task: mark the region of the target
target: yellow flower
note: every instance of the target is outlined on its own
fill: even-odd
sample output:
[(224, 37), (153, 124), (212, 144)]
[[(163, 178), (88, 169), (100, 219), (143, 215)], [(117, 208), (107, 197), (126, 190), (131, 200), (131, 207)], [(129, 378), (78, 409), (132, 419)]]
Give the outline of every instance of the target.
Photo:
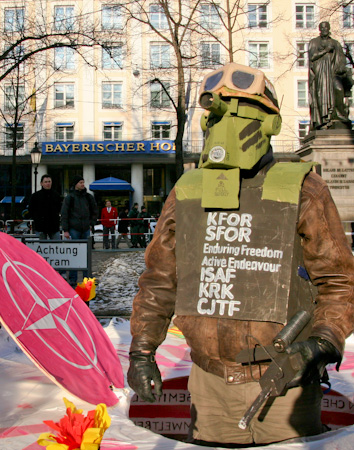
[(57, 423), (50, 421), (43, 421), (59, 434), (55, 435), (50, 433), (42, 433), (37, 441), (39, 445), (46, 447), (46, 450), (98, 450), (104, 434), (111, 423), (111, 419), (108, 414), (106, 404), (98, 404), (95, 410), (89, 411), (86, 417), (82, 414), (83, 410), (77, 409), (73, 403), (64, 398), (67, 414)]
[(82, 414), (83, 413), (83, 409), (77, 409), (75, 405), (67, 399), (64, 396), (63, 400), (65, 404), (66, 408), (66, 409), (70, 408), (72, 413)]
[(70, 446), (63, 444), (59, 444), (51, 433), (47, 432), (48, 433), (42, 433), (39, 437), (37, 441), (37, 443), (41, 446), (45, 446), (47, 450), (68, 450)]
[(111, 419), (109, 415), (108, 416), (107, 408), (105, 404), (102, 403), (96, 406), (94, 421), (97, 428), (103, 428), (105, 432), (109, 427), (111, 424)]

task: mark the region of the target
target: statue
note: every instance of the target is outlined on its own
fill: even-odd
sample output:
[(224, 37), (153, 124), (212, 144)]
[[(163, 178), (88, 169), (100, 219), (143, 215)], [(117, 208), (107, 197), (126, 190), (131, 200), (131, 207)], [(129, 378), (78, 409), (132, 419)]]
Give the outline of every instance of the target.
[(319, 26), (320, 34), (321, 35), (309, 41), (309, 99), (311, 122), (311, 129), (343, 128), (347, 128), (351, 129), (351, 121), (348, 119), (349, 109), (346, 99), (350, 96), (350, 91), (353, 84), (353, 80), (351, 74), (351, 69), (346, 68), (346, 59), (341, 44), (336, 40), (330, 37), (330, 24), (327, 22), (321, 22)]

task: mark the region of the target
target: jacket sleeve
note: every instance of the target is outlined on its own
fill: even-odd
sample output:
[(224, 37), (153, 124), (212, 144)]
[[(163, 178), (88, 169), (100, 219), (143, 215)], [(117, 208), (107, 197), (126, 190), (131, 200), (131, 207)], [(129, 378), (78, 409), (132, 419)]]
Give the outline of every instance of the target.
[(139, 279), (139, 291), (133, 302), (133, 309), (131, 319), (131, 328), (132, 338), (131, 351), (139, 351), (143, 350), (154, 351), (164, 341), (174, 311), (176, 295), (176, 283), (175, 236), (175, 193), (173, 189), (167, 199), (156, 227), (153, 239), (146, 249), (145, 255), (146, 269)]
[(313, 283), (318, 288), (313, 326), (311, 335), (327, 339), (343, 354), (346, 337), (352, 333), (354, 328), (354, 258), (350, 247), (347, 241), (338, 212), (325, 182), (318, 175), (311, 173), (306, 178), (302, 189), (300, 213), (298, 227), (298, 232), (302, 239), (304, 262), (306, 268)]
[(56, 192), (54, 193), (55, 201), (55, 210), (57, 214), (60, 214), (61, 212), (62, 203), (60, 195)]
[(87, 194), (89, 195), (89, 201), (91, 205), (90, 211), (91, 213), (90, 222), (90, 226), (94, 227), (96, 224), (98, 217), (98, 207), (96, 202), (94, 198), (91, 194)]
[(35, 218), (37, 214), (36, 213), (36, 204), (34, 194), (32, 194), (29, 201), (29, 205), (28, 207), (30, 218), (33, 219)]
[(64, 199), (61, 210), (61, 220), (62, 228), (64, 232), (69, 231), (69, 214), (70, 200), (71, 194), (68, 194)]

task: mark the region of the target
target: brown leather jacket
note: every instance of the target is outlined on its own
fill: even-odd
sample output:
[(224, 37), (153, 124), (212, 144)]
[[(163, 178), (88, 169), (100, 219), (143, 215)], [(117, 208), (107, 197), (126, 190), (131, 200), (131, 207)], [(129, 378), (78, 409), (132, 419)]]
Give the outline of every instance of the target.
[[(312, 281), (318, 290), (311, 335), (326, 338), (343, 354), (345, 340), (354, 330), (354, 259), (346, 239), (338, 213), (325, 182), (316, 173), (309, 173), (302, 186), (298, 232), (302, 239), (304, 263)], [(154, 237), (146, 251), (146, 270), (139, 279), (140, 289), (134, 300), (131, 321), (132, 342), (130, 351), (154, 350), (164, 341), (174, 311), (176, 291), (175, 228), (175, 190), (171, 190), (155, 230)], [(270, 345), (274, 336), (279, 332), (282, 326), (276, 323), (220, 319), (202, 316), (176, 316), (174, 322), (184, 335), (191, 350), (192, 360), (204, 370), (223, 377), (227, 383), (240, 383), (258, 379), (267, 367), (261, 366), (253, 367), (251, 375), (249, 368), (235, 363), (235, 357), (240, 350), (247, 348), (246, 335), (252, 334), (264, 345)]]

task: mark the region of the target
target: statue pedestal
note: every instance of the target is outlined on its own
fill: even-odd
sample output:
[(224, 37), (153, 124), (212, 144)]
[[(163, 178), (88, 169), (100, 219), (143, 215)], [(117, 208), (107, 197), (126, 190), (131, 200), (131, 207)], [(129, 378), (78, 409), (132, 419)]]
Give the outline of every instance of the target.
[(316, 161), (322, 166), (319, 172), (328, 185), (332, 196), (338, 209), (342, 221), (354, 222), (354, 131), (347, 129), (328, 129), (324, 130), (318, 130), (310, 132), (304, 139), (303, 144), (296, 152), (303, 161)]

